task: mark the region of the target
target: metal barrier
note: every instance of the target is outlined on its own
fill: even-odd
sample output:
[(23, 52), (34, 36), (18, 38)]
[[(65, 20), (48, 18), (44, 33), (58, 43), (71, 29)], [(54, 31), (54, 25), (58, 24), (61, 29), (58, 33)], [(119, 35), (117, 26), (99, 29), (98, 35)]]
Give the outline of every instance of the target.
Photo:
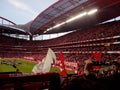
[(60, 83), (60, 77), (58, 73), (52, 73), (36, 74), (21, 74), (17, 73), (19, 74), (15, 74), (11, 73), (13, 74), (0, 74), (0, 90), (41, 90), (45, 89), (50, 90), (61, 90)]

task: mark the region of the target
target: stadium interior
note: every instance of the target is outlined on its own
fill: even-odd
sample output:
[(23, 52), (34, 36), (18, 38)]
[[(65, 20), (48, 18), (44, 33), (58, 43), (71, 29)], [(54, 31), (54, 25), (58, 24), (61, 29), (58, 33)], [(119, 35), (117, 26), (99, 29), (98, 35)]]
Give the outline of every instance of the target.
[[(60, 0), (49, 7), (37, 16), (34, 20), (27, 23), (23, 25), (19, 25), (3, 17), (0, 17), (1, 22), (0, 25), (0, 59), (7, 58), (16, 58), (23, 59), (28, 61), (37, 62), (41, 61), (46, 55), (48, 48), (51, 48), (55, 52), (57, 59), (56, 67), (60, 67), (59, 58), (60, 51), (62, 51), (64, 58), (65, 66), (66, 70), (71, 70), (74, 74), (69, 74), (63, 77), (57, 73), (53, 72), (39, 74), (35, 75), (30, 73), (25, 75), (20, 73), (16, 74), (10, 73), (0, 73), (0, 89), (3, 90), (119, 90), (120, 86), (120, 28), (120, 20), (118, 19), (120, 16), (120, 0)], [(45, 40), (32, 40), (37, 36), (59, 33), (63, 33), (68, 31), (69, 33), (59, 37), (51, 39)], [(86, 70), (90, 73), (83, 73), (85, 68), (85, 61), (89, 59), (92, 61), (92, 70), (91, 68), (91, 64), (86, 66)], [(99, 59), (98, 61), (95, 55), (100, 55)], [(25, 37), (29, 38), (29, 40), (23, 39)], [(8, 22), (10, 24), (4, 24), (4, 22)], [(19, 38), (18, 37), (23, 35), (23, 38)], [(101, 66), (98, 68), (94, 66)], [(13, 35), (16, 37), (11, 37)]]

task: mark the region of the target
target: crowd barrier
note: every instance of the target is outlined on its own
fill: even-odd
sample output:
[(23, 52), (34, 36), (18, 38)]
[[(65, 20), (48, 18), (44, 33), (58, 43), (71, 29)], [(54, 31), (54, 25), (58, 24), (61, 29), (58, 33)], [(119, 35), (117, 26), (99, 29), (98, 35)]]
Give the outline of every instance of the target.
[(43, 89), (52, 90), (60, 90), (60, 78), (58, 73), (50, 73), (34, 74), (24, 74), (16, 73), (18, 74), (12, 73), (1, 73), (0, 76), (0, 90), (45, 90)]

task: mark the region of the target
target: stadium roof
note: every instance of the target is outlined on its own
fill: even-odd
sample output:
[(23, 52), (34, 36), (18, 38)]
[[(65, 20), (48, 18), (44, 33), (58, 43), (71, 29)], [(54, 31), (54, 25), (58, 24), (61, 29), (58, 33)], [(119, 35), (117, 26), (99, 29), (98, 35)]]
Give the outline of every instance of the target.
[[(12, 25), (16, 28), (14, 28), (10, 26), (7, 26), (12, 29), (17, 29), (17, 27), (19, 31), (23, 30), (29, 34), (33, 35), (37, 34), (41, 35), (42, 34), (48, 34), (53, 33), (66, 32), (76, 30), (80, 30), (88, 27), (93, 26), (104, 21), (114, 18), (118, 16), (120, 16), (120, 0), (59, 0), (59, 1), (49, 7), (41, 13), (32, 21), (31, 21), (24, 25)], [(79, 14), (83, 13), (86, 12), (86, 14), (81, 18), (76, 18), (78, 19), (71, 21), (73, 22), (67, 22), (72, 18)], [(95, 14), (91, 15), (88, 14), (89, 11), (94, 9), (97, 9), (97, 12)], [(2, 25), (1, 27), (7, 27)], [(60, 27), (55, 26), (57, 25), (60, 26)]]

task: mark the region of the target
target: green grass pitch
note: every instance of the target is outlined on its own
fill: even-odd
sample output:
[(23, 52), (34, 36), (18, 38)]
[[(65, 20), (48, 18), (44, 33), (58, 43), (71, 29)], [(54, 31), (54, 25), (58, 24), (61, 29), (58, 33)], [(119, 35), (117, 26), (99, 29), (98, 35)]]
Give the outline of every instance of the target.
[[(0, 59), (0, 68), (0, 72), (14, 72), (17, 70), (11, 65), (1, 64), (1, 63), (3, 60), (7, 61), (5, 60), (14, 61), (15, 60), (17, 62), (22, 63), (20, 65), (16, 65), (19, 70), (23, 73), (32, 73), (32, 69), (36, 63), (27, 61), (25, 60), (19, 59), (15, 59), (11, 58), (13, 59), (8, 58), (7, 59)], [(60, 69), (52, 67), (50, 71), (51, 72), (53, 72), (60, 73)], [(73, 72), (69, 71), (67, 71), (67, 74), (73, 74)]]

